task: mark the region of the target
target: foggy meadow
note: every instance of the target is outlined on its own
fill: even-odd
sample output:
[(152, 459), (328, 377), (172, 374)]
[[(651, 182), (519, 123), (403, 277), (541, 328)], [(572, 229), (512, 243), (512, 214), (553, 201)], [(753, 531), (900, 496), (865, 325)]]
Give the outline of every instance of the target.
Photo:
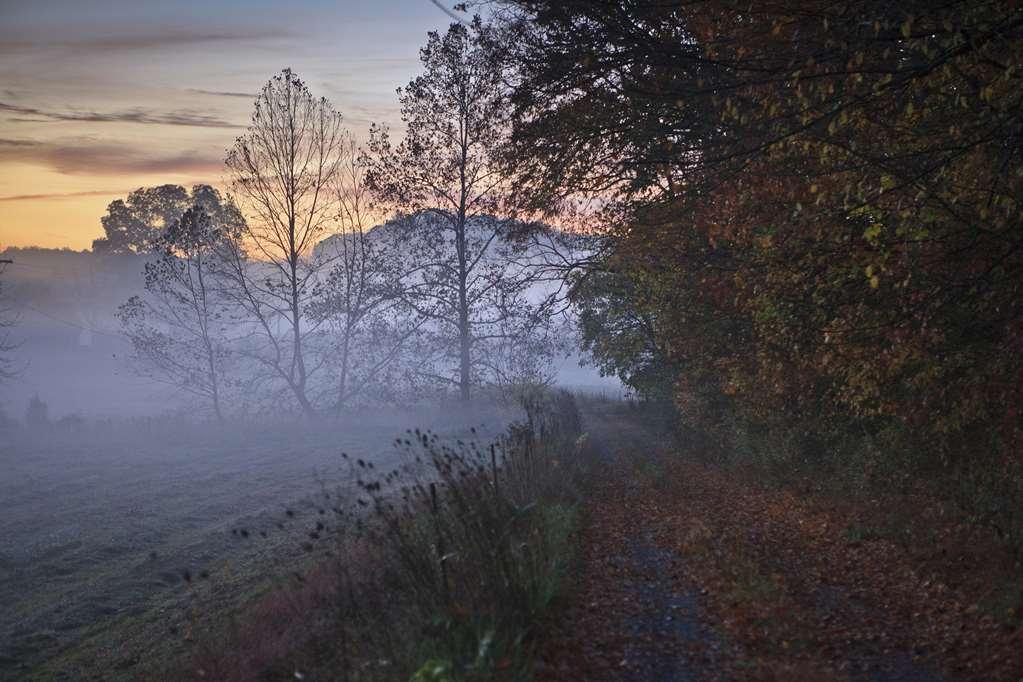
[[(185, 578), (232, 565), (230, 594), (237, 599), (306, 564), (305, 532), (280, 523), (323, 503), (309, 502), (328, 489), (356, 498), (356, 460), (382, 472), (410, 465), (399, 440), (411, 429), (428, 430), (446, 442), (484, 446), (507, 436), (508, 425), (537, 415), (526, 413), (558, 379), (583, 390), (620, 392), (619, 385), (580, 368), (568, 291), (572, 269), (598, 248), (597, 239), (514, 218), (508, 176), (495, 155), (507, 133), (499, 67), (486, 56), (473, 32), (460, 26), (432, 38), (422, 54), (425, 71), (402, 95), (407, 137), (395, 146), (382, 127), (361, 147), (330, 102), (318, 97), (289, 69), (273, 77), (256, 100), (251, 125), (226, 157), (227, 187), (164, 185), (139, 189), (110, 204), (92, 251), (13, 249), (3, 291), (17, 329), (5, 351), (2, 496), (5, 506), (2, 536), (4, 672), (16, 677), (42, 664), (43, 677), (63, 668), (103, 679), (122, 656), (141, 656), (186, 614)], [(105, 652), (119, 638), (135, 636), (137, 652)]]
[[(445, 682), (503, 680), (1017, 680), (1023, 677), (1023, 252), (1021, 248), (1023, 8), (1004, 2), (664, 2), (361, 0), (276, 7), (209, 2), (199, 23), (186, 2), (159, 7), (96, 5), (64, 39), (48, 38), (61, 24), (48, 3), (4, 6), (3, 50), (14, 55), (0, 99), (0, 182), (0, 226), (15, 243), (0, 254), (0, 680), (304, 680)], [(95, 196), (108, 203), (90, 219), (89, 248), (33, 246), (69, 231)]]

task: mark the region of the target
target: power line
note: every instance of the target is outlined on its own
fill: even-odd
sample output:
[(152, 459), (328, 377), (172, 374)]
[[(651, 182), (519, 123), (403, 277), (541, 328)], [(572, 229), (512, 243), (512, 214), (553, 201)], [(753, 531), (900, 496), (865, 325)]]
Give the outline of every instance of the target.
[(16, 306), (22, 308), (32, 311), (42, 316), (52, 320), (87, 332), (101, 335), (120, 340), (124, 340), (121, 335), (115, 334), (84, 326), (79, 324), (53, 315), (47, 312), (26, 303), (15, 303)]
[[(15, 301), (14, 306), (28, 310), (59, 323), (87, 332), (100, 335), (119, 340), (123, 340), (123, 336), (92, 328), (61, 318), (29, 304)], [(16, 263), (10, 259), (0, 259), (0, 264), (11, 264), (34, 269), (56, 272), (56, 269), (43, 266), (37, 266), (24, 263)]]
[(18, 267), (31, 268), (29, 269), (42, 270), (52, 272), (57, 272), (57, 269), (43, 266), (34, 265), (22, 262), (16, 262), (12, 260), (0, 260), (0, 263), (5, 263), (14, 265)]

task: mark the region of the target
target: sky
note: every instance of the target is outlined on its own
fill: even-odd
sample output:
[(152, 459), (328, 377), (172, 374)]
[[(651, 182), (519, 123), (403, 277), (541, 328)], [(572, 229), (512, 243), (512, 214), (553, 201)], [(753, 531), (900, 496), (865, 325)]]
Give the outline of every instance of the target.
[(271, 76), (289, 66), (306, 82), (315, 96), (326, 96), (345, 117), (355, 137), (363, 139), (371, 121), (398, 124), (396, 90), (419, 72), (418, 52), (429, 30), (444, 30), (453, 20), (431, 0), (203, 0), (0, 0), (0, 245), (86, 248), (103, 233), (99, 221), (109, 203), (138, 187), (172, 183), (188, 187), (199, 182), (222, 185), (224, 154), (248, 123), (255, 95)]

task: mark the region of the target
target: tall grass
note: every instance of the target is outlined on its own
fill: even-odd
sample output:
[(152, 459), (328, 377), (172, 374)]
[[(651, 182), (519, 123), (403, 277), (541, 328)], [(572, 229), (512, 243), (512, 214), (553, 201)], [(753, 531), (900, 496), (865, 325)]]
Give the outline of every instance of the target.
[(328, 547), (330, 557), (300, 579), (301, 585), (267, 599), (226, 645), (207, 646), (193, 661), (192, 669), (208, 679), (237, 680), (295, 678), (347, 680), (494, 680), (527, 678), (536, 628), (563, 588), (572, 559), (570, 536), (576, 524), (576, 507), (587, 468), (578, 410), (570, 393), (537, 391), (521, 398), (526, 416), (495, 442), (463, 441), (445, 442), (429, 431), (411, 430), (395, 443), (408, 454), (404, 467), (380, 472), (371, 462), (350, 459), (357, 491), (323, 491), (323, 505), (309, 525), (307, 549)]

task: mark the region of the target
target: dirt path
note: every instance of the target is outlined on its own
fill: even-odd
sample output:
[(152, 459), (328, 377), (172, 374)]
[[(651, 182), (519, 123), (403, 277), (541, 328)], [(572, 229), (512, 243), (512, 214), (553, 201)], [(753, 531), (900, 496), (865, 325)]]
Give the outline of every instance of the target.
[(550, 639), (540, 648), (539, 680), (841, 680), (902, 681), (1023, 679), (1023, 637), (987, 616), (967, 596), (938, 579), (890, 542), (849, 537), (850, 517), (790, 491), (765, 488), (721, 469), (699, 465), (671, 449), (634, 415), (608, 405), (587, 408), (587, 430), (606, 462), (587, 510), (588, 522), (581, 535), (580, 580)]

